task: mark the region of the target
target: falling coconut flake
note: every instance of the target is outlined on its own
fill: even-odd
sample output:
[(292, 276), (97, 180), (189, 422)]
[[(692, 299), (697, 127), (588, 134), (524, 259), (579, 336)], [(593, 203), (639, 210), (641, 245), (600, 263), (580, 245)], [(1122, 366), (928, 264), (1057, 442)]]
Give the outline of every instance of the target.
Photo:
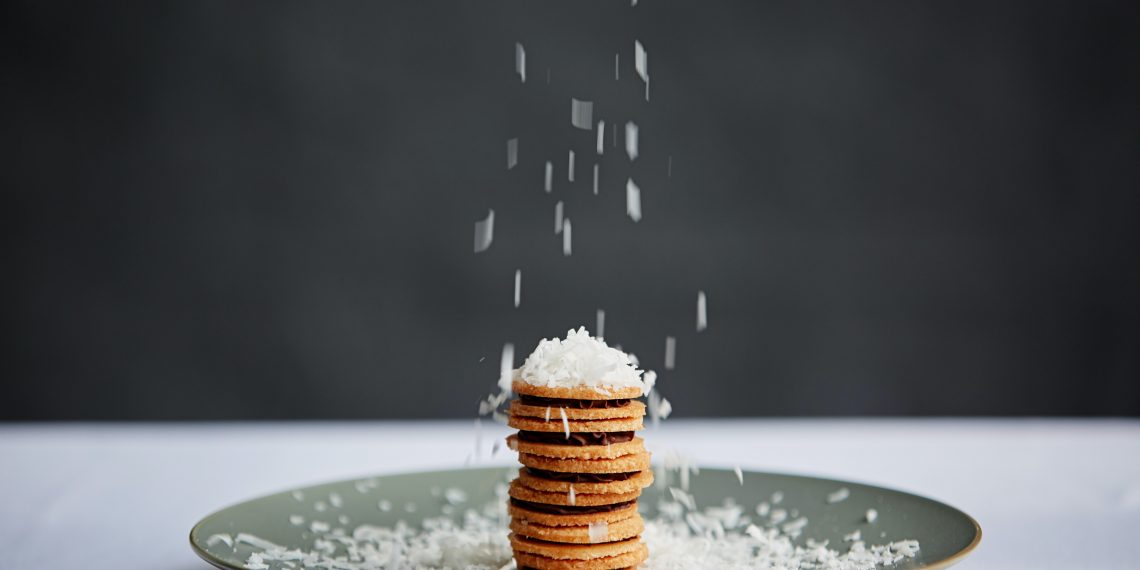
[(576, 492), (573, 484), (570, 484), (568, 494), (568, 504), (572, 506), (576, 506)]
[(626, 193), (627, 213), (634, 222), (639, 222), (642, 216), (640, 190), (638, 186), (634, 183), (632, 179), (628, 179), (627, 184)]
[(602, 119), (597, 122), (596, 150), (598, 155), (602, 155), (604, 150), (604, 145), (605, 123)]
[(500, 389), (505, 393), (509, 394), (511, 388), (511, 384), (513, 376), (514, 348), (513, 343), (504, 343), (501, 355), (500, 370), (500, 376), (498, 384)]
[(605, 322), (605, 311), (601, 309), (597, 309), (596, 314), (596, 337), (599, 341), (604, 339)]
[(588, 528), (589, 543), (593, 544), (602, 543), (607, 541), (609, 537), (608, 528), (608, 524), (606, 521), (590, 522)]
[(490, 209), (487, 216), (484, 220), (475, 222), (474, 247), (474, 252), (479, 253), (488, 249), (493, 241), (494, 225), (494, 210)]
[(676, 339), (670, 335), (666, 337), (664, 366), (666, 370), (670, 370), (674, 369), (675, 361)]
[(634, 122), (630, 121), (626, 123), (625, 130), (625, 143), (627, 154), (632, 162), (637, 159), (639, 155), (639, 128)]
[(593, 194), (598, 196), (599, 190), (599, 164), (595, 164), (593, 168)]
[(567, 173), (569, 182), (575, 182), (575, 152), (570, 149), (568, 157), (568, 171)]
[(734, 466), (733, 471), (740, 485), (743, 486), (743, 473), (742, 469), (738, 466)]
[(544, 190), (548, 193), (552, 192), (553, 174), (553, 166), (551, 161), (546, 161), (545, 166), (545, 171)]
[(703, 331), (707, 328), (707, 305), (706, 296), (703, 291), (699, 291), (697, 298), (697, 306), (696, 329), (697, 333)]
[(877, 510), (873, 509), (868, 509), (865, 514), (866, 522), (870, 523), (874, 523), (877, 519), (878, 515)]
[(512, 169), (518, 164), (518, 138), (512, 138), (507, 141), (507, 166), (508, 170)]
[(574, 127), (585, 130), (590, 130), (593, 123), (593, 102), (580, 100), (572, 97), (571, 122)]
[(827, 495), (827, 503), (831, 504), (841, 502), (847, 499), (850, 494), (849, 490), (845, 487), (843, 487)]
[(516, 72), (519, 76), (522, 83), (525, 83), (526, 79), (526, 59), (525, 50), (521, 43), (516, 43), (515, 58), (515, 66)]
[(571, 247), (572, 241), (572, 231), (571, 222), (567, 217), (563, 224), (563, 252), (564, 256), (570, 256), (572, 251)]
[(620, 79), (619, 75), (620, 63), (620, 54), (615, 52), (614, 65), (614, 76), (616, 81)]
[(645, 82), (649, 82), (648, 74), (647, 53), (640, 41), (635, 41), (635, 68), (637, 73)]
[(558, 201), (555, 206), (555, 229), (554, 227), (555, 234), (560, 234), (562, 231), (564, 223), (564, 206), (562, 201)]
[(564, 408), (560, 408), (560, 413), (566, 439), (570, 439), (570, 430), (566, 413)]
[(514, 278), (514, 307), (517, 308), (520, 306), (521, 298), (521, 269), (517, 269), (515, 273)]

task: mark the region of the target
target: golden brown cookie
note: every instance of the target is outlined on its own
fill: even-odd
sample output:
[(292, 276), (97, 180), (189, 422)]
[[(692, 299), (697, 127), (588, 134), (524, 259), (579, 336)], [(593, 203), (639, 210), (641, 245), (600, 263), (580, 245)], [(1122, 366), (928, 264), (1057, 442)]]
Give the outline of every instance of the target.
[(537, 469), (567, 473), (625, 473), (650, 469), (650, 452), (641, 452), (635, 454), (609, 459), (557, 459), (526, 453), (519, 453), (519, 462), (526, 466)]
[(568, 493), (571, 483), (576, 493), (627, 493), (648, 487), (654, 482), (653, 470), (640, 471), (628, 479), (618, 481), (602, 482), (594, 482), (586, 481), (574, 483), (547, 479), (533, 475), (524, 468), (519, 470), (518, 480), (519, 484), (537, 491), (560, 493)]
[(561, 387), (539, 386), (528, 383), (516, 378), (512, 383), (512, 389), (515, 393), (550, 398), (588, 400), (629, 399), (637, 398), (642, 396), (642, 387), (638, 386), (620, 387), (587, 386)]
[(644, 523), (639, 514), (627, 519), (613, 523), (597, 523), (594, 527), (603, 531), (594, 531), (604, 536), (596, 536), (596, 540), (592, 540), (590, 534), (590, 526), (550, 526), (531, 523), (525, 520), (513, 519), (509, 527), (512, 531), (519, 535), (540, 540), (565, 543), (582, 544), (590, 544), (598, 542), (610, 542), (628, 539), (640, 535), (644, 528)]
[(640, 551), (643, 546), (638, 537), (612, 542), (592, 544), (566, 544), (536, 540), (524, 537), (512, 532), (508, 537), (515, 552), (531, 554), (559, 560), (589, 560), (607, 557), (612, 557), (627, 553)]
[(556, 408), (549, 422), (539, 418), (524, 417), (511, 415), (508, 419), (508, 427), (529, 431), (552, 432), (564, 432), (568, 426), (570, 432), (610, 432), (633, 431), (644, 429), (642, 418), (625, 418), (598, 420), (578, 420), (563, 422)]
[(519, 440), (515, 434), (507, 437), (508, 448), (519, 452), (555, 458), (598, 459), (610, 459), (645, 451), (644, 440), (636, 436), (632, 441), (602, 445), (593, 445), (581, 446), (531, 442)]
[(633, 501), (641, 495), (641, 489), (626, 493), (608, 493), (600, 494), (578, 493), (576, 488), (572, 502), (568, 491), (561, 493), (538, 491), (521, 485), (516, 478), (511, 484), (509, 490), (509, 495), (515, 499), (551, 505), (570, 506), (591, 506), (608, 505)]
[(591, 523), (605, 522), (612, 524), (632, 517), (637, 515), (637, 504), (631, 504), (609, 512), (564, 514), (545, 513), (536, 511), (512, 503), (508, 503), (508, 514), (515, 520), (524, 520), (536, 524), (551, 526), (587, 526)]
[[(572, 408), (563, 408), (566, 413), (568, 420), (592, 420), (622, 418), (640, 418), (645, 415), (646, 405), (639, 401), (630, 401), (627, 405), (613, 408), (584, 409)], [(546, 419), (548, 409), (550, 421), (556, 421), (561, 423), (561, 416), (559, 412), (559, 406), (536, 406), (524, 404), (518, 400), (512, 400), (508, 411), (511, 416), (517, 416)]]
[(648, 549), (643, 544), (640, 550), (616, 556), (599, 558), (586, 561), (568, 560), (558, 560), (546, 557), (515, 551), (515, 557), (518, 567), (522, 568), (527, 567), (539, 570), (633, 570), (648, 558)]

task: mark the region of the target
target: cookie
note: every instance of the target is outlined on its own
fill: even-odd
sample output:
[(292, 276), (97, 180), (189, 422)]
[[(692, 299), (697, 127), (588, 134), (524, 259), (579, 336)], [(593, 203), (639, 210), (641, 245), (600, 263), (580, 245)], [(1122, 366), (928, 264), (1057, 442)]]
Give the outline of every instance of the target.
[(568, 473), (625, 473), (650, 469), (650, 452), (637, 453), (610, 459), (560, 459), (525, 453), (519, 453), (519, 460), (523, 465), (536, 469)]
[(592, 523), (605, 522), (611, 524), (630, 518), (637, 515), (637, 506), (634, 502), (609, 511), (589, 513), (567, 514), (548, 513), (534, 510), (525, 504), (520, 504), (516, 501), (511, 501), (508, 505), (508, 514), (515, 520), (523, 520), (531, 523), (549, 526), (587, 526)]
[(513, 498), (525, 501), (547, 505), (564, 506), (579, 506), (584, 507), (624, 503), (636, 500), (641, 493), (641, 489), (625, 493), (579, 493), (575, 488), (575, 494), (572, 501), (568, 491), (564, 493), (539, 491), (522, 486), (517, 479), (510, 484), (509, 495)]
[(512, 400), (509, 409), (509, 415), (545, 419), (549, 417), (549, 421), (561, 422), (560, 408), (565, 411), (568, 420), (593, 420), (623, 418), (642, 418), (645, 414), (646, 408), (645, 404), (639, 401), (631, 401), (620, 407), (582, 409), (555, 405), (547, 406), (528, 405), (518, 400)]
[(610, 459), (638, 453), (645, 451), (644, 440), (637, 436), (631, 441), (606, 445), (587, 445), (583, 446), (528, 442), (519, 440), (517, 435), (512, 435), (507, 438), (508, 447), (519, 452), (553, 458), (600, 459)]
[(517, 429), (530, 431), (553, 432), (564, 432), (568, 428), (570, 432), (617, 432), (642, 430), (644, 427), (642, 417), (595, 420), (576, 420), (564, 422), (556, 409), (549, 422), (544, 419), (510, 415), (508, 419), (508, 426)]
[(542, 556), (516, 551), (515, 558), (519, 569), (555, 570), (634, 570), (648, 558), (648, 549), (643, 544), (639, 550), (611, 557), (598, 558), (586, 561), (568, 560), (558, 560)]
[(628, 399), (642, 397), (642, 386), (611, 387), (582, 385), (571, 387), (561, 387), (541, 386), (530, 384), (519, 379), (515, 379), (512, 383), (512, 389), (515, 393), (543, 397), (564, 399), (587, 400)]
[[(589, 479), (589, 475), (569, 476), (578, 480), (564, 480), (552, 479), (538, 475), (526, 468), (519, 470), (519, 475), (516, 480), (521, 485), (537, 491), (556, 493), (568, 493), (572, 484), (576, 493), (590, 494), (595, 493), (628, 493), (649, 487), (654, 481), (653, 471), (649, 470), (641, 471), (630, 474), (626, 478), (610, 481), (594, 481)], [(605, 477), (603, 473), (598, 477)]]
[(595, 543), (619, 541), (635, 537), (641, 534), (644, 528), (644, 523), (639, 514), (633, 517), (612, 523), (598, 523), (594, 525), (596, 537), (591, 538), (590, 530), (591, 526), (550, 526), (537, 524), (522, 520), (511, 520), (510, 529), (516, 534), (534, 539), (555, 542), (578, 544), (591, 544)]
[(581, 544), (567, 544), (537, 540), (521, 536), (512, 532), (508, 537), (515, 552), (533, 554), (559, 560), (588, 560), (619, 555), (640, 550), (642, 546), (640, 539), (636, 537), (625, 540), (585, 545)]

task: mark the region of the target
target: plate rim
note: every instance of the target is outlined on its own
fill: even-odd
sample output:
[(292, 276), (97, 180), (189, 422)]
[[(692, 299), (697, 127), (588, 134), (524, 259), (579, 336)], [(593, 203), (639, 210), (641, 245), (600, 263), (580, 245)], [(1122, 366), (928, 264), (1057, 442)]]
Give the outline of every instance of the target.
[[(268, 493), (225, 506), (206, 515), (193, 525), (188, 535), (188, 541), (193, 552), (204, 561), (221, 570), (243, 570), (214, 556), (199, 545), (194, 539), (201, 526), (220, 513), (243, 504), (267, 498), (294, 490), (379, 477), (501, 469), (514, 469), (512, 465), (500, 466), (466, 467), (462, 468), (404, 471), (368, 475), (361, 477), (352, 477), (325, 481)], [(908, 495), (938, 504), (953, 510), (969, 521), (974, 529), (974, 537), (964, 548), (940, 560), (935, 561), (919, 570), (942, 570), (956, 564), (974, 551), (981, 542), (983, 531), (979, 523), (974, 517), (962, 510), (943, 501), (921, 494), (852, 479), (845, 480), (807, 474), (772, 471), (741, 470), (746, 474), (751, 474), (813, 479), (832, 483), (851, 484)], [(715, 465), (697, 468), (706, 471), (733, 474), (733, 469)]]

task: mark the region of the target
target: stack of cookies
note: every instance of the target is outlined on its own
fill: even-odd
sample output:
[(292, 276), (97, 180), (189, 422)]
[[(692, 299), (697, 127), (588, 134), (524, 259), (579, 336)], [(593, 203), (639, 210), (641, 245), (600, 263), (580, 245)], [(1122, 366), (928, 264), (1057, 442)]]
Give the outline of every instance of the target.
[(635, 431), (643, 428), (645, 405), (635, 399), (643, 394), (640, 386), (538, 386), (516, 379), (511, 387), (519, 397), (510, 403), (508, 425), (521, 431), (508, 437), (508, 445), (517, 452), (523, 466), (509, 488), (510, 538), (518, 568), (542, 570), (611, 570), (637, 567), (649, 554), (639, 538), (644, 526), (636, 504), (642, 490), (653, 482), (649, 453)]

